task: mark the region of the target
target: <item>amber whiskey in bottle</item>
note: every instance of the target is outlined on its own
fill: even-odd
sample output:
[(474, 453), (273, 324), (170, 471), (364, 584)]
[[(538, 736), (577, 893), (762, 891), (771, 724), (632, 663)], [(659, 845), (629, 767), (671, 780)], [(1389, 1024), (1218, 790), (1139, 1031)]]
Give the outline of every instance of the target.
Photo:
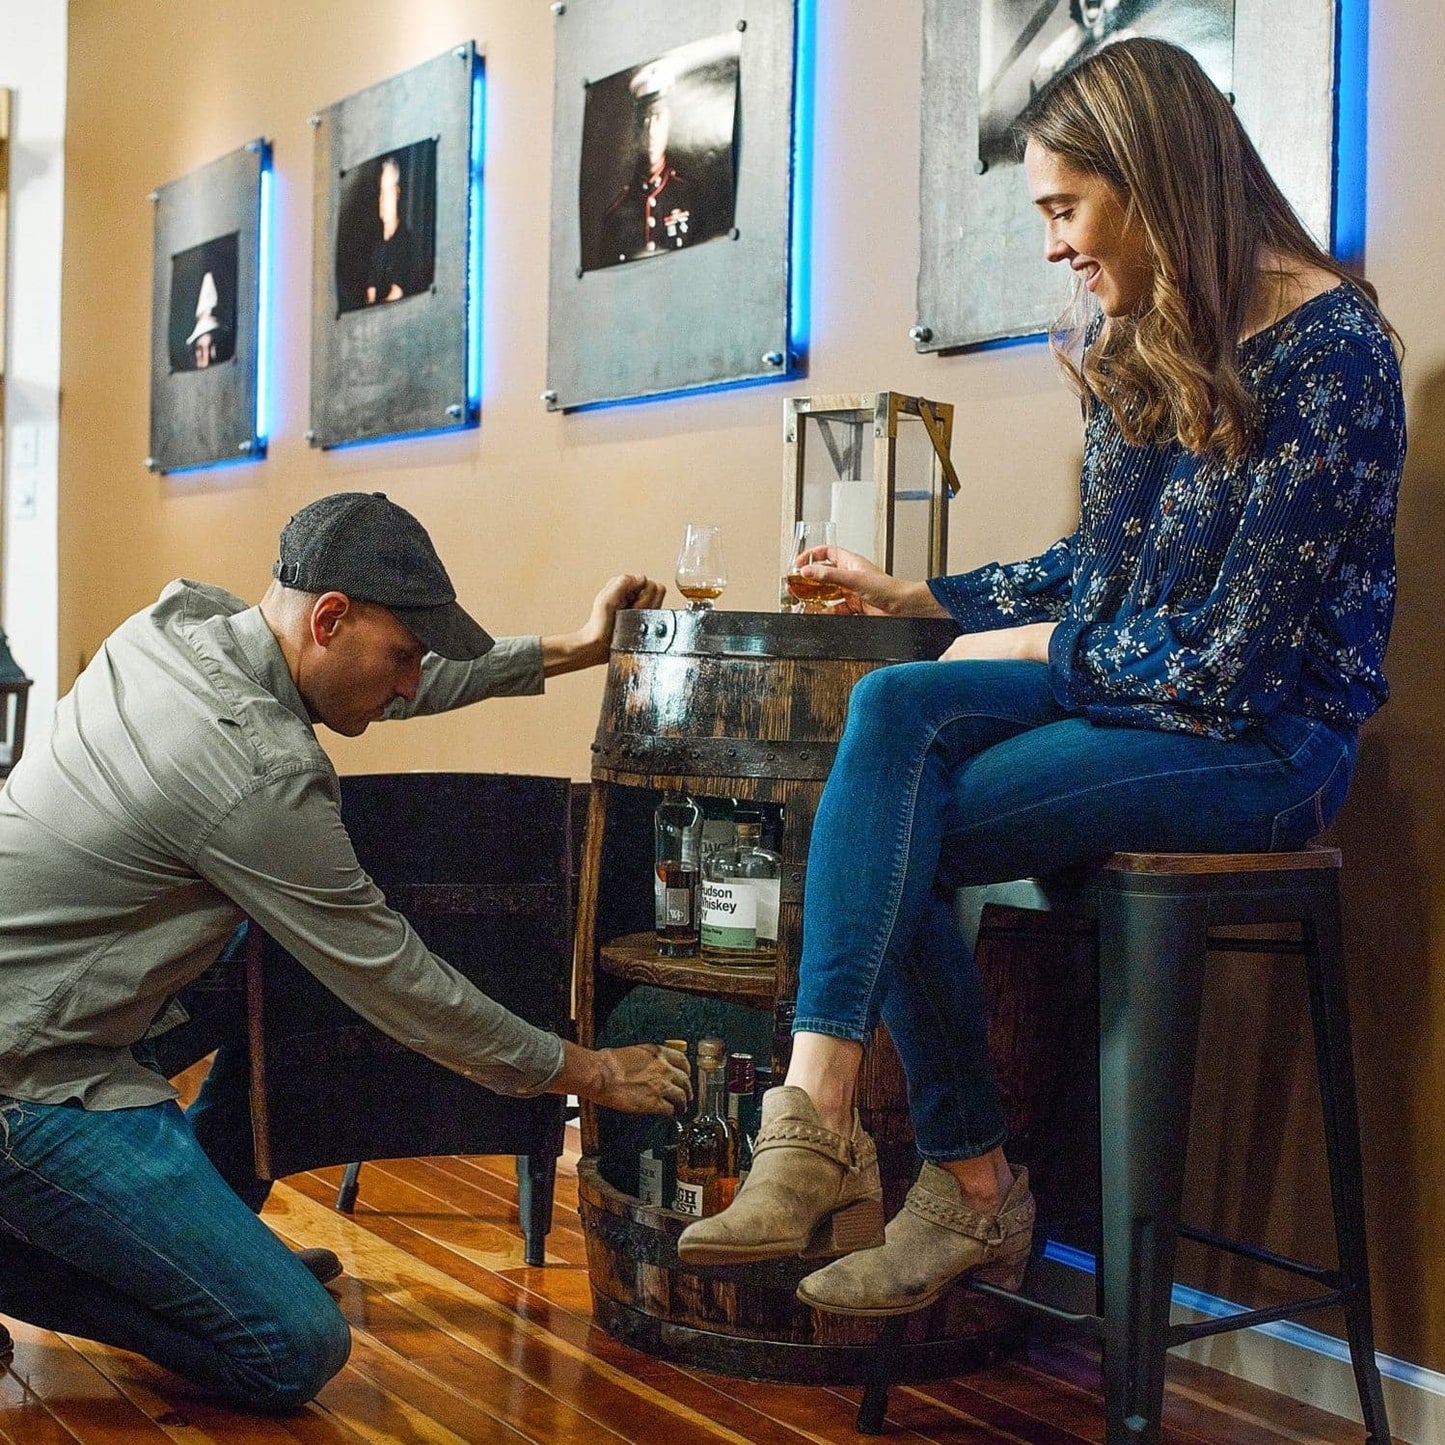
[(670, 956), (691, 956), (697, 954), (699, 859), (703, 821), (700, 805), (681, 792), (666, 792), (655, 811), (655, 929), (659, 955)]
[[(686, 1109), (682, 1114), (659, 1118), (654, 1125), (647, 1145), (640, 1156), (638, 1196), (642, 1203), (660, 1207), (670, 1207), (676, 1187), (676, 1165), (678, 1148), (689, 1119), (689, 1113)], [(688, 1041), (680, 1039), (664, 1040), (664, 1046), (687, 1056), (689, 1051)]]
[(717, 1213), (723, 1206), (720, 1199), (720, 1182), (727, 1166), (728, 1134), (725, 1113), (725, 1079), (726, 1049), (722, 1039), (706, 1038), (698, 1043), (698, 1094), (702, 1101), (696, 1114), (684, 1132), (677, 1150), (676, 1181), (673, 1208), (681, 1213), (701, 1217)]

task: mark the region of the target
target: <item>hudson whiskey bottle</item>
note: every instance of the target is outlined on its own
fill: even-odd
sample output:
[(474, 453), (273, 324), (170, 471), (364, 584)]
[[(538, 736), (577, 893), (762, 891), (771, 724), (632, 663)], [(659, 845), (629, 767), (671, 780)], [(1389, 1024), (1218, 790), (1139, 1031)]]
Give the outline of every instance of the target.
[(683, 1135), (677, 1151), (674, 1210), (697, 1217), (714, 1214), (721, 1208), (720, 1185), (727, 1163), (728, 1141), (724, 1099), (726, 1050), (722, 1039), (706, 1038), (698, 1043), (698, 1093), (703, 1102)]
[(761, 816), (755, 812), (739, 812), (735, 819), (736, 842), (731, 846), (720, 848), (708, 854), (701, 891), (701, 951), (704, 957), (720, 963), (771, 963), (776, 960), (781, 872), (781, 857), (761, 844)]

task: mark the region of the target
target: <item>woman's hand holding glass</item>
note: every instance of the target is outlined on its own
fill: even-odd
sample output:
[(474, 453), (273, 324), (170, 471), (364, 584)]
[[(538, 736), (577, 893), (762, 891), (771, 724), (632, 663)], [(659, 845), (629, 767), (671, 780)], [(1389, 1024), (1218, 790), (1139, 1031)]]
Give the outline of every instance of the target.
[(829, 610), (862, 615), (923, 616), (946, 616), (925, 583), (906, 582), (893, 577), (861, 554), (833, 545), (812, 547), (798, 553), (793, 566), (804, 576), (842, 589), (842, 599)]

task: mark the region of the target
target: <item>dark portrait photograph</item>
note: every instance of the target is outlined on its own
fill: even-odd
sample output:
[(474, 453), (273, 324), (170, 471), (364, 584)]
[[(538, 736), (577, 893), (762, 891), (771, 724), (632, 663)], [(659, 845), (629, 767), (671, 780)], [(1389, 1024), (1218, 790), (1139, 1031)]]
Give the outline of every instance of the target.
[(167, 338), (171, 372), (198, 371), (229, 361), (235, 356), (239, 238), (235, 231), (176, 253), (171, 258), (171, 283)]
[(336, 237), (335, 276), (338, 314), (399, 300), (431, 290), (435, 271), (437, 144), (434, 136), (381, 154), (339, 173), (339, 207)]
[(1068, 70), (1107, 44), (1132, 36), (1143, 36), (1170, 41), (1190, 51), (1217, 87), (1228, 95), (1233, 88), (1234, 0), (981, 0), (979, 78), (979, 159), (986, 167), (1016, 161), (1018, 154), (1011, 128), (1034, 96), (1051, 78)]
[(727, 235), (734, 223), (740, 38), (737, 30), (680, 47), (589, 84), (585, 100), (578, 195), (582, 270), (588, 271), (654, 257)]

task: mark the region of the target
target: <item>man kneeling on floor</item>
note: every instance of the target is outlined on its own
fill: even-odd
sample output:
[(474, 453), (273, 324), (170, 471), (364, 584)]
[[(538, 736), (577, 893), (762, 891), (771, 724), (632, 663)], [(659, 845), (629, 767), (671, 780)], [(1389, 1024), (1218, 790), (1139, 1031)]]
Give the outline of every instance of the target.
[(592, 1052), (531, 1026), (490, 999), (425, 947), (360, 868), (340, 816), (338, 779), (313, 730), (317, 723), (354, 737), (376, 720), (444, 711), (496, 695), (541, 692), (545, 676), (605, 661), (619, 608), (659, 605), (663, 588), (641, 575), (612, 578), (575, 634), (494, 640), (458, 606), (450, 580), (420, 522), (379, 493), (326, 496), (297, 513), (282, 531), (274, 581), (254, 608), (216, 587), (180, 580), (110, 636), (60, 705), (49, 744), (28, 750), (0, 793), (0, 1315), (136, 1351), (247, 1408), (273, 1410), (305, 1403), (343, 1366), (351, 1341), (345, 1318), (319, 1281), (340, 1271), (329, 1251), (290, 1252), (219, 1174), (140, 1044), (178, 990), (205, 971), (244, 913), (255, 919), (350, 1007), (401, 1042), (501, 1094), (571, 1093), (631, 1113), (667, 1113), (685, 1103), (690, 1088), (683, 1058), (651, 1044)]

